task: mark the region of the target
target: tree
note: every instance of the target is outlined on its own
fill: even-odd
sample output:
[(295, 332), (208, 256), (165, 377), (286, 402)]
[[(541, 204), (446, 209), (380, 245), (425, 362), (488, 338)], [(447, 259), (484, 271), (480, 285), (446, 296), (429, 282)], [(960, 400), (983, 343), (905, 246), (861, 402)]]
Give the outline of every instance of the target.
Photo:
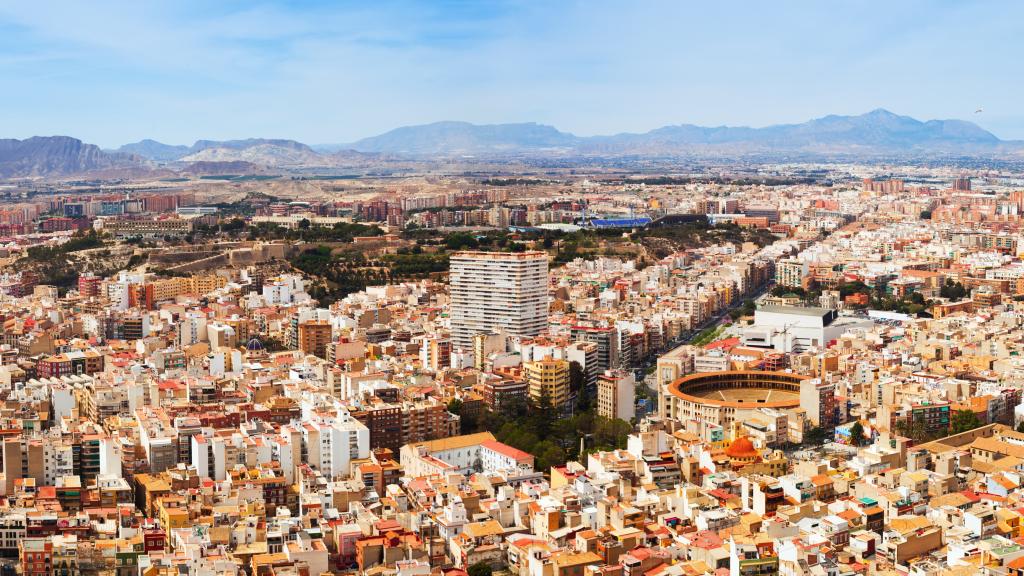
[(741, 310), (744, 316), (752, 316), (756, 311), (756, 302), (752, 299), (746, 299), (743, 304)]
[(479, 247), (479, 242), (471, 233), (465, 232), (455, 232), (445, 237), (445, 244), (448, 250), (454, 251), (467, 248), (474, 249)]
[(578, 401), (582, 400), (583, 398), (585, 382), (585, 373), (580, 363), (576, 361), (571, 361), (569, 365), (569, 381), (571, 394), (576, 394)]
[(532, 408), (531, 413), (533, 426), (532, 429), (536, 431), (539, 436), (543, 438), (547, 437), (552, 425), (557, 418), (556, 410), (552, 403), (552, 399), (548, 391), (544, 390)]
[(858, 421), (853, 424), (850, 430), (850, 439), (851, 445), (856, 446), (861, 446), (865, 442), (864, 431), (863, 425)]
[(839, 286), (840, 296), (844, 298), (851, 295), (859, 293), (869, 292), (870, 288), (867, 285), (860, 281), (851, 281), (849, 282), (844, 282)]
[(899, 434), (916, 442), (924, 442), (932, 439), (932, 434), (930, 434), (922, 421), (911, 418), (906, 418), (896, 421), (896, 430)]
[(533, 452), (535, 456), (535, 464), (536, 470), (547, 471), (554, 466), (562, 466), (566, 461), (566, 453), (562, 448), (550, 440), (542, 440), (534, 446)]
[(982, 425), (977, 416), (972, 410), (959, 410), (953, 414), (951, 423), (952, 433), (957, 434), (975, 429)]
[(284, 351), (289, 348), (278, 338), (270, 336), (264, 336), (259, 338), (260, 341), (265, 351), (269, 353)]
[(467, 572), (469, 576), (492, 576), (492, 569), (490, 565), (485, 562), (478, 562), (468, 567)]
[(298, 224), (299, 229), (303, 230), (307, 230), (311, 227), (311, 223), (309, 219), (304, 218), (303, 217)]
[(1024, 421), (1023, 421), (1016, 426), (1016, 431), (1020, 433), (1024, 433)]
[(967, 289), (959, 282), (954, 283), (952, 279), (947, 279), (946, 283), (940, 288), (940, 296), (941, 296), (955, 302), (965, 297), (968, 293)]
[(522, 396), (512, 396), (503, 400), (498, 407), (498, 412), (494, 415), (505, 421), (516, 421), (525, 417), (529, 409), (529, 404)]
[(827, 433), (822, 427), (815, 427), (806, 432), (803, 437), (804, 444), (811, 445), (820, 445), (824, 444), (827, 438)]
[(460, 414), (462, 405), (462, 400), (458, 398), (454, 398), (449, 401), (447, 407), (447, 411), (453, 414), (458, 415)]

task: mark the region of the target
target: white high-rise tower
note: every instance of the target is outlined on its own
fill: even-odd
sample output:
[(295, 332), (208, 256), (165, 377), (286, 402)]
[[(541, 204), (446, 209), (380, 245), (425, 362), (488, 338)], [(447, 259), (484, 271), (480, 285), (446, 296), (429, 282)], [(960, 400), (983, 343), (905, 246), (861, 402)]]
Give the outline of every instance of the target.
[(548, 315), (548, 258), (546, 253), (539, 251), (517, 253), (465, 251), (453, 254), (450, 259), (451, 317), (452, 342), (454, 346), (468, 351), (473, 349), (473, 338), (476, 334), (502, 331), (513, 336), (536, 336), (546, 328)]

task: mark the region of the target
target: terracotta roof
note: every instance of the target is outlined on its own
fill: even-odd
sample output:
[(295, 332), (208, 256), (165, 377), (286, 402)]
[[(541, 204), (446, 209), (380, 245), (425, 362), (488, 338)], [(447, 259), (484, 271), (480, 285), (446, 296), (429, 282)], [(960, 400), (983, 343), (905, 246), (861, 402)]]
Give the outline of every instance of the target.
[(760, 454), (746, 435), (733, 441), (725, 451), (725, 454), (731, 458), (737, 458), (742, 459), (758, 457)]

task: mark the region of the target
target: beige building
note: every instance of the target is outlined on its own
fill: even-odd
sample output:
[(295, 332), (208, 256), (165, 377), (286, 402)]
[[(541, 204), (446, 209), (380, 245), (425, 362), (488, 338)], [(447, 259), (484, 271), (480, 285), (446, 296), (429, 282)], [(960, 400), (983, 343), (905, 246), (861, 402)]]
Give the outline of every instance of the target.
[(298, 331), (298, 339), (299, 349), (305, 353), (314, 355), (321, 358), (327, 358), (327, 347), (331, 343), (332, 335), (332, 328), (329, 322), (324, 320), (309, 320), (299, 324)]
[(126, 239), (136, 237), (149, 239), (156, 238), (163, 238), (164, 236), (181, 237), (190, 233), (193, 228), (192, 220), (171, 218), (165, 219), (127, 218), (117, 218), (115, 219), (103, 219), (97, 223), (96, 227), (109, 233), (117, 239)]
[(597, 414), (610, 419), (621, 419), (628, 422), (635, 417), (635, 394), (636, 384), (634, 376), (630, 373), (617, 371), (607, 371), (602, 375), (598, 377), (597, 390)]
[(564, 408), (570, 399), (569, 361), (546, 357), (540, 360), (523, 364), (524, 374), (528, 384), (529, 395), (535, 401), (539, 400), (545, 394), (550, 398), (552, 406), (559, 408)]
[(796, 259), (787, 259), (779, 261), (776, 265), (776, 283), (781, 286), (790, 287), (802, 287), (803, 279), (808, 274), (808, 268), (807, 264)]

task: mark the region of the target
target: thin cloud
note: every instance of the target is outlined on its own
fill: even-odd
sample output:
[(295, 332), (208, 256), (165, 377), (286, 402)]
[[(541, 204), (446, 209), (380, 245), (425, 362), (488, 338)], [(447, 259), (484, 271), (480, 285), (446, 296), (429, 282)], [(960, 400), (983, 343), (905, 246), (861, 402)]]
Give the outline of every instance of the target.
[(18, 80), (19, 89), (0, 93), (0, 121), (10, 137), (65, 132), (109, 146), (146, 137), (185, 143), (197, 138), (288, 137), (314, 143), (350, 141), (405, 124), (451, 119), (479, 122), (540, 121), (583, 135), (645, 130), (676, 123), (755, 125), (800, 121), (828, 113), (855, 113), (879, 106), (919, 117), (967, 117), (980, 101), (993, 113), (977, 119), (1003, 137), (1024, 137), (1015, 96), (1024, 81), (1007, 71), (1024, 55), (1024, 47), (1014, 39), (1024, 6), (1010, 2), (958, 4), (857, 2), (824, 4), (815, 2), (700, 4), (669, 2), (412, 2), (212, 3), (196, 1), (87, 3), (68, 1), (0, 4), (0, 72)]

